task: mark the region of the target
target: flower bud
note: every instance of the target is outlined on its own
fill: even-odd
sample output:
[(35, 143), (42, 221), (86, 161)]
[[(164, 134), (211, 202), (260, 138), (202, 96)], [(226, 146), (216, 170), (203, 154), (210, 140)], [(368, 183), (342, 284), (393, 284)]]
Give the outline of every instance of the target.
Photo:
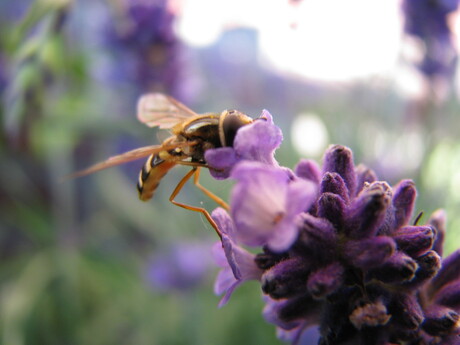
[(389, 206), (391, 201), (390, 194), (391, 193), (390, 188), (386, 183), (375, 182), (361, 192), (350, 206), (349, 212), (346, 217), (347, 225), (347, 231), (350, 237), (356, 239), (367, 237), (375, 235), (378, 229), (385, 219), (386, 211)]
[(335, 262), (314, 272), (309, 276), (307, 286), (309, 292), (316, 298), (321, 298), (330, 294), (336, 291), (339, 286), (343, 283), (344, 273), (344, 267), (337, 262)]
[(368, 274), (368, 278), (376, 279), (384, 283), (394, 284), (395, 283), (400, 283), (412, 280), (418, 268), (417, 263), (413, 259), (401, 252), (397, 252), (389, 258), (384, 264), (375, 269), (371, 270)]
[(335, 172), (339, 174), (343, 179), (348, 189), (348, 195), (351, 196), (355, 195), (356, 187), (356, 175), (354, 167), (353, 156), (352, 151), (348, 148), (339, 145), (335, 145), (330, 147), (326, 152), (324, 158), (323, 169), (323, 173), (330, 172)]
[(324, 175), (321, 182), (320, 191), (322, 193), (331, 193), (339, 195), (347, 204), (348, 200), (348, 190), (343, 179), (339, 174), (327, 172)]
[(451, 333), (456, 334), (460, 327), (460, 315), (452, 309), (436, 305), (434, 305), (425, 312), (425, 319), (422, 325), (422, 329), (429, 334), (433, 336), (442, 336)]
[(358, 241), (348, 241), (344, 247), (344, 257), (355, 266), (364, 269), (368, 269), (376, 267), (382, 264), (395, 252), (396, 244), (392, 238), (385, 236), (378, 236)]
[(429, 226), (408, 226), (401, 228), (395, 233), (393, 237), (397, 244), (399, 249), (403, 251), (407, 254), (412, 257), (416, 257), (420, 256), (424, 254), (429, 250), (430, 250), (434, 242), (435, 232), (433, 228)]
[(263, 292), (271, 296), (272, 298), (277, 299), (290, 297), (306, 292), (306, 284), (310, 268), (305, 261), (300, 257), (296, 257), (281, 261), (263, 274), (261, 282)]
[(416, 191), (415, 184), (410, 180), (403, 180), (394, 187), (393, 204), (395, 208), (395, 221), (394, 228), (398, 228), (408, 223), (412, 214), (413, 209), (417, 193)]

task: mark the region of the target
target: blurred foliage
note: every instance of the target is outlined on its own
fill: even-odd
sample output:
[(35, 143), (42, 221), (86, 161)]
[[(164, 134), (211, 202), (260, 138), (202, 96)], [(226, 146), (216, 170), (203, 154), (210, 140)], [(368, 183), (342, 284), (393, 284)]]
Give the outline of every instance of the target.
[[(183, 167), (176, 168), (164, 179), (153, 202), (140, 203), (134, 187), (141, 162), (102, 172), (93, 176), (76, 180), (64, 179), (66, 175), (111, 155), (139, 146), (157, 143), (157, 131), (138, 124), (134, 115), (136, 97), (147, 90), (107, 77), (107, 70), (118, 69), (112, 58), (120, 47), (104, 43), (105, 27), (118, 7), (118, 1), (23, 0), (19, 1), (0, 1), (0, 90), (1, 96), (0, 169), (0, 312), (1, 318), (0, 343), (9, 345), (46, 344), (278, 344), (273, 326), (265, 323), (261, 315), (263, 304), (258, 284), (247, 284), (236, 291), (231, 302), (221, 310), (217, 309), (218, 298), (212, 292), (213, 271), (197, 286), (184, 290), (159, 291), (146, 282), (145, 275), (151, 254), (177, 240), (217, 241), (211, 227), (198, 215), (178, 208), (166, 202), (173, 188), (187, 170)], [(363, 162), (376, 169), (381, 177), (395, 183), (401, 178), (414, 178), (419, 190), (418, 210), (430, 214), (435, 208), (446, 207), (449, 216), (448, 253), (458, 247), (460, 224), (459, 172), (460, 148), (458, 140), (458, 103), (453, 94), (441, 104), (429, 99), (422, 102), (404, 99), (391, 82), (377, 78), (340, 85), (327, 85), (292, 78), (260, 66), (255, 57), (244, 60), (244, 64), (230, 64), (219, 57), (218, 42), (214, 47), (201, 48), (182, 47), (184, 73), (178, 84), (192, 86), (193, 91), (176, 96), (199, 112), (218, 111), (232, 106), (256, 117), (264, 107), (270, 110), (287, 138), (276, 156), (282, 165), (293, 167), (299, 158), (288, 135), (292, 118), (302, 110), (318, 113), (328, 128), (331, 142), (350, 146), (354, 150), (356, 162)], [(393, 146), (412, 129), (419, 141), (401, 141), (403, 146), (421, 145), (421, 161), (407, 168), (401, 162), (408, 157), (378, 156), (388, 148), (400, 153), (401, 146)], [(187, 184), (179, 200), (195, 205), (200, 203), (211, 210), (215, 205)], [(225, 199), (232, 182), (212, 180), (206, 172), (201, 183)], [(252, 33), (243, 29), (240, 34)]]

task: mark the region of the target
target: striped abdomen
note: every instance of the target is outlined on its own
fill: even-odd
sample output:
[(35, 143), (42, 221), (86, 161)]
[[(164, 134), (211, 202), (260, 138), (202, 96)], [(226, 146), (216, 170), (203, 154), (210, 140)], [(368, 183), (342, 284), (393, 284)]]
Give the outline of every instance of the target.
[(158, 186), (160, 181), (166, 174), (166, 173), (176, 165), (175, 161), (164, 160), (159, 157), (159, 154), (155, 154), (150, 156), (144, 165), (140, 173), (138, 182), (137, 187), (139, 194), (139, 198), (144, 201), (146, 201), (152, 198), (155, 191)]

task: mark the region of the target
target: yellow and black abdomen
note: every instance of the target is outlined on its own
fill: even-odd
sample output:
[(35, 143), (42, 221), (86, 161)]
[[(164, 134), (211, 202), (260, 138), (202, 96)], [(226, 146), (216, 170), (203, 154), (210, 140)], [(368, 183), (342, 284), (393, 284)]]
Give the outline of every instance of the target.
[(160, 158), (161, 153), (152, 155), (148, 158), (141, 171), (139, 175), (139, 179), (137, 184), (137, 188), (139, 193), (139, 197), (142, 201), (146, 201), (152, 198), (155, 191), (159, 184), (161, 180), (168, 172), (171, 169), (177, 164), (175, 160), (167, 160)]

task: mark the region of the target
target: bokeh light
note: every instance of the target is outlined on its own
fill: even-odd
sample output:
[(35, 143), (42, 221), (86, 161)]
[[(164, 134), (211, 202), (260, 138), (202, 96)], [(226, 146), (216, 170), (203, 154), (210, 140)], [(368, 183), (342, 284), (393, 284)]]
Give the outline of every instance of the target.
[(295, 117), (292, 122), (291, 129), (291, 136), (294, 148), (297, 150), (300, 155), (310, 157), (316, 157), (320, 156), (329, 143), (329, 139), (326, 126), (318, 115), (311, 113), (302, 113)]

